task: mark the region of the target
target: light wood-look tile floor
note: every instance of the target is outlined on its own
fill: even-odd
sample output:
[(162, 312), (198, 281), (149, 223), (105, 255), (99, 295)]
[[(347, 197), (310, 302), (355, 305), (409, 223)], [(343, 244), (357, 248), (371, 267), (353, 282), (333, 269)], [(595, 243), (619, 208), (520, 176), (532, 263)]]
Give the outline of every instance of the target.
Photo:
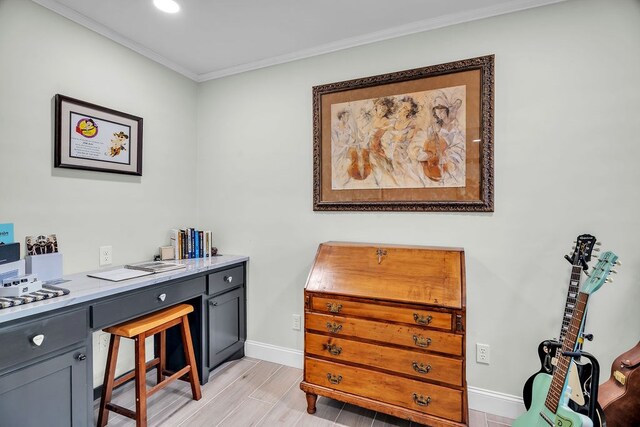
[[(317, 412), (313, 415), (307, 414), (305, 394), (298, 388), (302, 377), (302, 370), (251, 358), (245, 358), (221, 365), (210, 374), (209, 382), (202, 389), (202, 400), (192, 401), (189, 383), (176, 381), (151, 397), (148, 402), (148, 414), (149, 426), (183, 427), (218, 426), (223, 427), (276, 426), (322, 427), (326, 426), (377, 427), (393, 426), (416, 427), (421, 425), (387, 415), (322, 397), (317, 399)], [(499, 427), (510, 426), (513, 420), (470, 410), (470, 427)], [(113, 402), (135, 410), (133, 381), (113, 391)], [(114, 413), (110, 413), (108, 427), (136, 426), (134, 421)], [(154, 384), (155, 370), (150, 370), (148, 377), (148, 387)], [(97, 421), (99, 400), (95, 400), (94, 421)]]

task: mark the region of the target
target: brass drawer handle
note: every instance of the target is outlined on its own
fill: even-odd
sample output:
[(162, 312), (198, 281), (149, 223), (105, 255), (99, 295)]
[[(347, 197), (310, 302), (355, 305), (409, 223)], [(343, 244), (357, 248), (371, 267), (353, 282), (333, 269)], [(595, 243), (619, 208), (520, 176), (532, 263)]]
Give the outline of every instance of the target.
[(326, 350), (331, 354), (336, 356), (341, 354), (342, 350), (342, 348), (334, 344), (326, 344), (325, 347)]
[(422, 395), (418, 395), (417, 393), (413, 393), (413, 400), (417, 405), (422, 406), (427, 406), (431, 403), (431, 399), (428, 395), (426, 398)]
[(430, 324), (432, 320), (432, 316), (431, 315), (425, 316), (417, 314), (419, 313), (415, 313), (414, 312), (413, 317), (416, 323), (423, 325), (428, 325)]
[(431, 338), (426, 338), (422, 336), (413, 335), (413, 338), (415, 345), (424, 348), (429, 347), (432, 341)]
[(422, 363), (419, 364), (415, 361), (413, 361), (412, 366), (414, 370), (418, 373), (423, 374), (429, 373), (432, 369), (431, 365), (427, 364), (426, 366)]
[(334, 322), (332, 323), (327, 321), (326, 326), (329, 332), (337, 333), (342, 329), (342, 325)]
[(326, 304), (329, 312), (334, 313), (339, 313), (341, 310), (343, 306), (341, 304), (333, 303), (328, 303)]
[(333, 375), (330, 373), (328, 373), (327, 376), (328, 381), (332, 384), (338, 385), (342, 380), (342, 376), (341, 375), (337, 376)]

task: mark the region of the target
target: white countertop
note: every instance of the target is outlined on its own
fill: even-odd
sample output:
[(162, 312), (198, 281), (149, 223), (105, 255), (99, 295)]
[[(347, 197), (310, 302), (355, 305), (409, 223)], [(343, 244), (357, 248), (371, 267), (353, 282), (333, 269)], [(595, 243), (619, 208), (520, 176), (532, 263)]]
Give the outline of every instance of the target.
[[(65, 276), (66, 282), (55, 285), (69, 290), (71, 294), (9, 308), (0, 309), (0, 324), (25, 317), (79, 304), (129, 291), (162, 283), (187, 276), (220, 268), (248, 260), (248, 256), (228, 255), (221, 255), (216, 257), (182, 260), (172, 260), (167, 262), (184, 264), (187, 268), (161, 273), (157, 273), (140, 277), (116, 282), (88, 277), (86, 272)], [(104, 268), (98, 271), (112, 270), (123, 266)]]

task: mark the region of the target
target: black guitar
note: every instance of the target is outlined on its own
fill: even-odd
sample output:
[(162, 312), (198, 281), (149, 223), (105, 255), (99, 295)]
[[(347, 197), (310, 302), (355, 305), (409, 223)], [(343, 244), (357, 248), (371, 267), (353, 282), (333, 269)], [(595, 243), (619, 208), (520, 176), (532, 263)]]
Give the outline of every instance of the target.
[[(538, 353), (541, 364), (541, 369), (530, 377), (526, 382), (523, 389), (523, 400), (527, 411), (531, 406), (533, 381), (539, 373), (552, 374), (555, 368), (556, 350), (561, 349), (572, 316), (580, 286), (581, 273), (588, 270), (588, 263), (591, 259), (591, 255), (596, 244), (596, 238), (588, 233), (578, 236), (573, 254), (564, 256), (572, 265), (572, 269), (562, 322), (561, 328), (558, 340), (546, 340), (539, 344)], [(583, 364), (575, 363), (578, 386), (572, 386), (573, 393), (568, 406), (576, 412), (588, 415), (589, 404), (592, 375), (592, 365), (587, 363)], [(596, 402), (596, 416), (594, 422), (594, 427), (603, 427), (603, 410)], [(582, 345), (582, 336), (578, 343), (578, 350)]]

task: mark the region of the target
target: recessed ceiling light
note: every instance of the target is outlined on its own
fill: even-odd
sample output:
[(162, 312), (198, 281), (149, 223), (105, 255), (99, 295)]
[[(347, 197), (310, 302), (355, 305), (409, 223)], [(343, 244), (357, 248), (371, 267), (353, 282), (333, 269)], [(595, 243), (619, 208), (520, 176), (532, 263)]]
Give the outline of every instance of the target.
[(180, 5), (179, 7), (178, 3), (173, 0), (153, 0), (154, 5), (159, 9), (164, 12), (169, 13), (177, 13), (180, 9)]

